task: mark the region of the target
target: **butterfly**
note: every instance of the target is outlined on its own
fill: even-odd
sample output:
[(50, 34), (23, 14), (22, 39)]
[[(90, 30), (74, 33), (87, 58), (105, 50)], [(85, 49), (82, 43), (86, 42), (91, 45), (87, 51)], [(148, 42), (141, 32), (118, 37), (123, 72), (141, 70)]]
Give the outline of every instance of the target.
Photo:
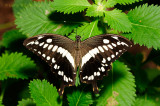
[(111, 64), (120, 56), (125, 52), (132, 46), (132, 42), (125, 38), (119, 35), (111, 34), (104, 34), (91, 37), (83, 41), (81, 41), (81, 37), (80, 36), (76, 36), (76, 40), (74, 41), (64, 36), (59, 35), (55, 34), (41, 34), (36, 36), (29, 38), (24, 41), (24, 46), (47, 62), (51, 68), (52, 72), (56, 75), (59, 80), (61, 80), (61, 85), (58, 91), (59, 95), (62, 95), (64, 91), (64, 88), (70, 86), (74, 86), (75, 84), (77, 68), (78, 66), (80, 71), (79, 70), (80, 79), (82, 83), (92, 84), (94, 93), (98, 93), (99, 91), (97, 85), (97, 80), (100, 80), (109, 73), (107, 72), (112, 69)]

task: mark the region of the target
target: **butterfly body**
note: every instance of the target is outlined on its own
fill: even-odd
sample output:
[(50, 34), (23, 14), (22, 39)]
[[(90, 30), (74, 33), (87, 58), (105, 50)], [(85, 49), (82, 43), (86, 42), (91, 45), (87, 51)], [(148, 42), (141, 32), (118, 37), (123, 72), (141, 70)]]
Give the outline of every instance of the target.
[(34, 53), (41, 57), (44, 60), (51, 66), (51, 69), (61, 81), (61, 86), (59, 90), (58, 90), (60, 95), (62, 95), (64, 90), (64, 87), (69, 86), (73, 86), (75, 85), (75, 81), (77, 69), (77, 67), (79, 67), (80, 73), (80, 78), (81, 82), (89, 84), (92, 84), (94, 93), (98, 93), (98, 88), (96, 82), (97, 80), (101, 80), (103, 77), (107, 75), (109, 70), (111, 70), (111, 63), (113, 62), (129, 48), (130, 48), (132, 44), (130, 41), (123, 37), (119, 35), (109, 34), (105, 34), (92, 37), (82, 41), (80, 36), (76, 36), (76, 40), (74, 41), (66, 37), (60, 35), (52, 34), (42, 34), (37, 36), (29, 38), (24, 41), (24, 45), (30, 50)]

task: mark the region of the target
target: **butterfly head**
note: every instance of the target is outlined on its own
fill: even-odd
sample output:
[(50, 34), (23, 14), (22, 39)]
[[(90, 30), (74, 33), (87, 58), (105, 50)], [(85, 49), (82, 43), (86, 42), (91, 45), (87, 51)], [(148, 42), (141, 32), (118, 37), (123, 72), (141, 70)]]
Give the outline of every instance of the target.
[(76, 41), (80, 41), (81, 37), (82, 36), (77, 35), (76, 37)]

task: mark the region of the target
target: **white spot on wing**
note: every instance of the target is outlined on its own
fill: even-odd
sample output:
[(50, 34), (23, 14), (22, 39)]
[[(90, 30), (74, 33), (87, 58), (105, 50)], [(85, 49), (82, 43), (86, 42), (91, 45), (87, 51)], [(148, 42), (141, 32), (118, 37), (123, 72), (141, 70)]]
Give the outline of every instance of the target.
[(111, 44), (115, 47), (116, 47), (116, 44), (114, 43)]
[(46, 48), (48, 45), (49, 44), (44, 44), (43, 48)]
[(69, 51), (65, 50), (62, 55), (62, 57), (66, 56), (68, 52)]
[(54, 45), (49, 45), (48, 48), (49, 51), (53, 46)]
[(103, 39), (103, 43), (108, 44), (109, 42), (109, 40), (107, 39)]
[(99, 53), (99, 52), (98, 48), (95, 48), (90, 51), (95, 55), (98, 53)]
[(41, 55), (45, 58), (46, 55), (45, 54)]
[(101, 67), (102, 72), (106, 71), (105, 70), (104, 67)]
[(59, 46), (55, 45), (52, 50), (53, 52), (56, 51), (56, 50), (58, 47)]
[(41, 54), (40, 50), (39, 52), (38, 50), (38, 54)]
[(51, 43), (52, 41), (52, 39), (50, 38), (46, 40), (47, 43)]
[(45, 43), (43, 42), (38, 45), (41, 46)]
[(48, 57), (45, 59), (50, 60), (50, 56), (46, 56)]
[(42, 39), (44, 37), (42, 36), (38, 36), (38, 39)]
[(34, 45), (34, 41), (30, 42), (25, 46), (31, 45), (30, 44), (32, 45), (33, 43)]
[(124, 45), (128, 46), (129, 45), (124, 42), (121, 42), (122, 45)]
[(56, 62), (54, 58), (52, 58), (52, 63), (55, 63)]
[(54, 67), (54, 69), (57, 69), (57, 64), (55, 64)]
[(97, 76), (100, 76), (100, 72), (97, 72)]
[(106, 59), (109, 61), (112, 59), (109, 57)]
[(103, 57), (102, 63), (106, 63), (106, 59), (104, 58)]
[(98, 46), (98, 49), (102, 52), (104, 52), (103, 48), (100, 46)]
[(118, 40), (118, 37), (116, 36), (113, 36), (111, 37), (115, 39)]
[(103, 48), (107, 51), (108, 51), (108, 47), (105, 45), (103, 45)]
[(35, 45), (38, 45), (40, 43), (37, 41), (35, 41)]
[(118, 42), (117, 41), (117, 45), (120, 45), (122, 43)]
[(110, 45), (107, 46), (111, 49), (112, 49), (114, 48)]
[(116, 52), (116, 55), (118, 55), (118, 52)]
[(112, 54), (111, 57), (114, 58), (116, 56)]

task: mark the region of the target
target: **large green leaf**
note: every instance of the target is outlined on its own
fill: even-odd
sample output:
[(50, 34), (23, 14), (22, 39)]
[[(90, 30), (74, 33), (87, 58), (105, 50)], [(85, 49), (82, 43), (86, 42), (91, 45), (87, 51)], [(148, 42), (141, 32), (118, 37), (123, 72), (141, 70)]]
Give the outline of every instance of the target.
[(54, 86), (45, 80), (41, 81), (42, 80), (34, 80), (30, 82), (29, 87), (31, 92), (31, 96), (36, 104), (38, 106), (60, 106), (62, 104), (61, 100), (58, 99), (60, 99), (57, 91), (56, 87), (52, 87)]
[[(17, 28), (20, 28), (20, 32), (21, 31), (25, 34), (29, 36), (29, 37), (32, 36), (44, 33), (52, 33), (64, 35), (70, 33), (73, 29), (79, 25), (79, 23), (71, 22), (67, 22), (65, 19), (67, 18), (63, 15), (59, 15), (54, 11), (52, 7), (50, 7), (51, 2), (43, 1), (45, 2), (35, 2), (31, 4), (24, 9), (18, 14), (16, 15), (16, 19), (15, 23), (17, 24)], [(60, 19), (62, 20), (59, 20)]]
[(34, 63), (31, 59), (26, 57), (27, 56), (22, 55), (22, 53), (14, 53), (10, 54), (6, 53), (1, 56), (3, 57), (0, 57), (0, 80), (3, 80), (9, 78), (16, 78), (27, 79), (29, 77), (33, 77), (34, 74), (36, 69), (36, 65)]
[(114, 105), (129, 106), (133, 105), (133, 104), (135, 100), (135, 82), (134, 77), (128, 70), (127, 66), (122, 63), (118, 61), (117, 61), (113, 63), (113, 70), (108, 73), (108, 77), (106, 77), (104, 78), (102, 83), (103, 87), (100, 93), (100, 95), (98, 99), (96, 100), (97, 102), (97, 106), (112, 105), (110, 106)]
[(92, 5), (86, 0), (54, 0), (54, 1), (51, 5), (54, 9), (60, 12), (69, 13), (67, 14), (71, 13), (72, 13), (72, 14), (76, 12), (80, 12), (87, 8), (88, 7)]
[(73, 33), (68, 37), (70, 38), (74, 40), (75, 40), (75, 38), (76, 34), (81, 36), (82, 37), (82, 41), (83, 40), (96, 35), (103, 34), (102, 30), (99, 30), (98, 25), (98, 20), (94, 21), (90, 23), (86, 23), (82, 26), (81, 26), (76, 29), (75, 29), (74, 33)]
[(108, 23), (109, 26), (110, 24), (110, 27), (116, 30), (124, 32), (130, 32), (131, 30), (131, 26), (132, 28), (131, 23), (128, 18), (128, 16), (124, 13), (123, 13), (119, 10), (113, 9), (115, 10), (110, 11), (106, 11), (105, 14), (105, 16), (104, 21)]
[(19, 12), (33, 2), (31, 1), (33, 0), (14, 0), (14, 3), (12, 7), (13, 9), (14, 15), (18, 14)]
[[(25, 38), (26, 40), (26, 36), (19, 32), (19, 30), (11, 30), (9, 31), (4, 33), (2, 40), (3, 46), (7, 48), (15, 47), (13, 45), (13, 43), (17, 42), (17, 43), (21, 42), (22, 43)], [(17, 46), (17, 45), (16, 44), (16, 46)]]
[(67, 95), (67, 98), (69, 102), (69, 106), (88, 106), (92, 104), (93, 103), (92, 96), (90, 92), (86, 92), (85, 89), (85, 87), (82, 87), (84, 88), (80, 88), (75, 90), (74, 89), (72, 93)]
[(32, 101), (34, 100), (28, 99), (24, 100), (26, 99), (22, 99), (22, 101), (19, 101), (17, 106), (36, 106), (36, 104)]
[(131, 10), (128, 14), (129, 19), (131, 22), (133, 27), (132, 29), (132, 33), (130, 34), (125, 34), (124, 36), (128, 38), (133, 40), (135, 44), (138, 43), (138, 44), (147, 46), (148, 48), (152, 47), (156, 48), (154, 49), (160, 48), (160, 17), (160, 8), (159, 6), (155, 6), (153, 5), (149, 6), (146, 4), (142, 6), (140, 6), (138, 7), (133, 10)]

